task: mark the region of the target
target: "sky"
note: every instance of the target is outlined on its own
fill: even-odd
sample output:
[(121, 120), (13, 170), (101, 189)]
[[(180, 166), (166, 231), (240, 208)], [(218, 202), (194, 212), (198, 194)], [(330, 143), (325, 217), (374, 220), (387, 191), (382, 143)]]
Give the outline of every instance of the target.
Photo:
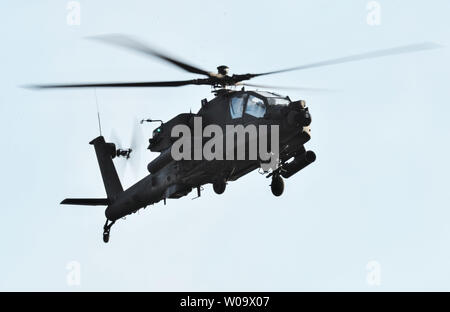
[[(79, 1), (79, 26), (67, 1), (29, 1), (1, 1), (1, 20), (0, 130), (2, 134), (0, 246), (0, 290), (5, 291), (450, 291), (450, 193), (449, 102), (450, 96), (449, 29), (450, 1), (378, 0), (380, 19), (373, 26), (373, 7), (364, 0), (330, 1), (162, 1)], [(66, 197), (103, 197), (105, 193), (94, 151), (88, 142), (98, 135), (96, 100), (101, 114), (103, 135), (108, 139), (114, 131), (125, 144), (129, 143), (135, 118), (169, 119), (180, 113), (199, 110), (201, 99), (214, 97), (206, 85), (167, 89), (96, 89), (72, 90), (36, 91), (20, 88), (25, 84), (110, 81), (188, 80), (196, 77), (159, 61), (86, 39), (92, 35), (119, 33), (135, 36), (165, 51), (214, 72), (217, 65), (227, 64), (232, 73), (262, 72), (359, 53), (422, 42), (434, 42), (445, 46), (440, 49), (257, 78), (253, 83), (334, 89), (329, 93), (280, 91), (294, 99), (305, 99), (312, 115), (312, 139), (305, 147), (317, 154), (316, 162), (285, 181), (285, 193), (278, 199), (271, 194), (268, 180), (256, 171), (228, 185), (224, 194), (217, 196), (207, 184), (201, 198), (193, 200), (194, 192), (181, 199), (154, 205), (114, 224), (109, 244), (102, 243), (104, 207), (62, 206), (58, 203)], [(143, 150), (139, 171), (118, 163), (123, 186), (127, 187), (146, 175), (146, 164), (157, 155)], [(149, 138), (154, 127), (144, 124), (140, 130)]]

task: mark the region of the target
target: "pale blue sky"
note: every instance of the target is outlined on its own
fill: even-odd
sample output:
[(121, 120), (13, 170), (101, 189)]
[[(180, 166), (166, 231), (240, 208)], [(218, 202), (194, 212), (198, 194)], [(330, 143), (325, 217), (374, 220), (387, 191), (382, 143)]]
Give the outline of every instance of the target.
[[(105, 33), (123, 33), (136, 36), (204, 68), (214, 70), (217, 65), (227, 64), (234, 73), (267, 71), (367, 51), (426, 41), (449, 45), (450, 1), (381, 1), (382, 25), (374, 27), (366, 24), (366, 0), (330, 1), (91, 1), (81, 0), (81, 26), (66, 25), (66, 1), (21, 1), (1, 2), (0, 96), (2, 147), (0, 166), (3, 178), (1, 184), (3, 202), (0, 223), (0, 290), (184, 290), (296, 291), (301, 290), (450, 290), (449, 134), (450, 55), (449, 48), (254, 79), (255, 84), (296, 85), (336, 89), (340, 92), (325, 94), (286, 92), (292, 99), (306, 99), (313, 117), (311, 142), (306, 145), (318, 155), (315, 163), (286, 181), (285, 195), (276, 199), (270, 192), (269, 181), (255, 172), (229, 185), (225, 193), (218, 197), (208, 185), (201, 199), (191, 200), (195, 193), (179, 200), (169, 200), (167, 207), (159, 204), (117, 223), (112, 230), (110, 243), (105, 245), (101, 238), (104, 213), (101, 207), (59, 206), (59, 201), (67, 196), (102, 197), (104, 192), (93, 148), (87, 143), (98, 135), (94, 90), (30, 91), (17, 87), (24, 84), (54, 82), (188, 79), (192, 76), (166, 64), (82, 38)], [(133, 118), (153, 117), (166, 120), (181, 112), (196, 111), (203, 97), (211, 98), (209, 87), (193, 87), (174, 89), (149, 89), (97, 90), (105, 136), (114, 128), (125, 140), (130, 136)], [(366, 282), (366, 264), (373, 259), (381, 264), (381, 286), (371, 288)], [(69, 287), (66, 283), (66, 264), (73, 259), (81, 264), (81, 286)], [(130, 186), (134, 178), (129, 170), (122, 173), (124, 186)], [(147, 153), (139, 177), (146, 175), (146, 163), (155, 156)], [(146, 126), (142, 128), (150, 136), (152, 127)]]

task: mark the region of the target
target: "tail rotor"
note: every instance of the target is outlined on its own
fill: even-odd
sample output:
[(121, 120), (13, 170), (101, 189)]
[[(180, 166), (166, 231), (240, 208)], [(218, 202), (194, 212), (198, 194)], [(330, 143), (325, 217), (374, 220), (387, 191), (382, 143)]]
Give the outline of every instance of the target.
[(130, 169), (135, 177), (137, 176), (140, 168), (141, 158), (143, 149), (142, 147), (145, 143), (143, 136), (142, 131), (139, 126), (139, 121), (135, 118), (133, 118), (132, 133), (129, 145), (123, 144), (121, 139), (117, 135), (115, 129), (112, 129), (111, 134), (111, 138), (112, 142), (116, 145), (116, 162), (119, 173), (122, 176), (126, 175)]

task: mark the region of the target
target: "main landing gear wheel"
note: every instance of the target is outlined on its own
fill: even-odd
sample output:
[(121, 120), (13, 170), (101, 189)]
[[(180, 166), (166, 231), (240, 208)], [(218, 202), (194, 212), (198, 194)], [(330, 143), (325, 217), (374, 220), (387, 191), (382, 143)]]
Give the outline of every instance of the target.
[(104, 243), (108, 243), (109, 241), (110, 234), (110, 230), (112, 226), (115, 222), (116, 221), (112, 221), (112, 222), (108, 224), (108, 221), (110, 220), (106, 220), (106, 222), (104, 226), (103, 239)]
[(272, 180), (271, 186), (271, 190), (274, 196), (281, 196), (284, 190), (284, 182), (281, 176), (279, 175), (273, 175)]
[(213, 188), (216, 194), (220, 194), (224, 193), (224, 192), (226, 188), (226, 180), (224, 179), (220, 179), (213, 183)]

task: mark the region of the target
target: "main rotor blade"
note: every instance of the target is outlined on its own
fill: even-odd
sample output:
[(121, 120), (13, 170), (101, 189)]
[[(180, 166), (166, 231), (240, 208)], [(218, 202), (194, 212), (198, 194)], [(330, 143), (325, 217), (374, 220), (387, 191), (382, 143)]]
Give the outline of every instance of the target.
[(262, 85), (258, 84), (242, 83), (238, 83), (235, 85), (250, 86), (248, 87), (263, 88), (268, 89), (289, 90), (293, 90), (309, 92), (333, 92), (336, 90), (321, 88), (302, 87), (288, 86), (282, 86)]
[(175, 87), (189, 85), (198, 85), (209, 84), (208, 81), (210, 79), (192, 79), (194, 80), (172, 81), (148, 82), (135, 82), (113, 83), (94, 83), (72, 84), (59, 84), (39, 85), (35, 85), (27, 86), (25, 87), (36, 89), (42, 89), (65, 88), (81, 88), (114, 87)]
[(105, 35), (89, 37), (88, 38), (119, 46), (148, 55), (154, 56), (172, 64), (188, 72), (198, 74), (204, 75), (209, 77), (213, 74), (209, 72), (192, 65), (186, 63), (164, 54), (153, 49), (141, 42), (134, 38), (128, 36), (117, 34), (112, 34), (108, 35)]
[(274, 74), (292, 71), (333, 65), (357, 61), (382, 57), (386, 56), (403, 54), (416, 52), (426, 50), (441, 48), (442, 46), (435, 43), (429, 42), (424, 42), (426, 43), (415, 44), (397, 47), (389, 49), (379, 50), (366, 53), (359, 54), (333, 59), (328, 60), (320, 62), (312, 63), (290, 68), (273, 71), (257, 74), (249, 74), (253, 77), (251, 78), (265, 75)]

